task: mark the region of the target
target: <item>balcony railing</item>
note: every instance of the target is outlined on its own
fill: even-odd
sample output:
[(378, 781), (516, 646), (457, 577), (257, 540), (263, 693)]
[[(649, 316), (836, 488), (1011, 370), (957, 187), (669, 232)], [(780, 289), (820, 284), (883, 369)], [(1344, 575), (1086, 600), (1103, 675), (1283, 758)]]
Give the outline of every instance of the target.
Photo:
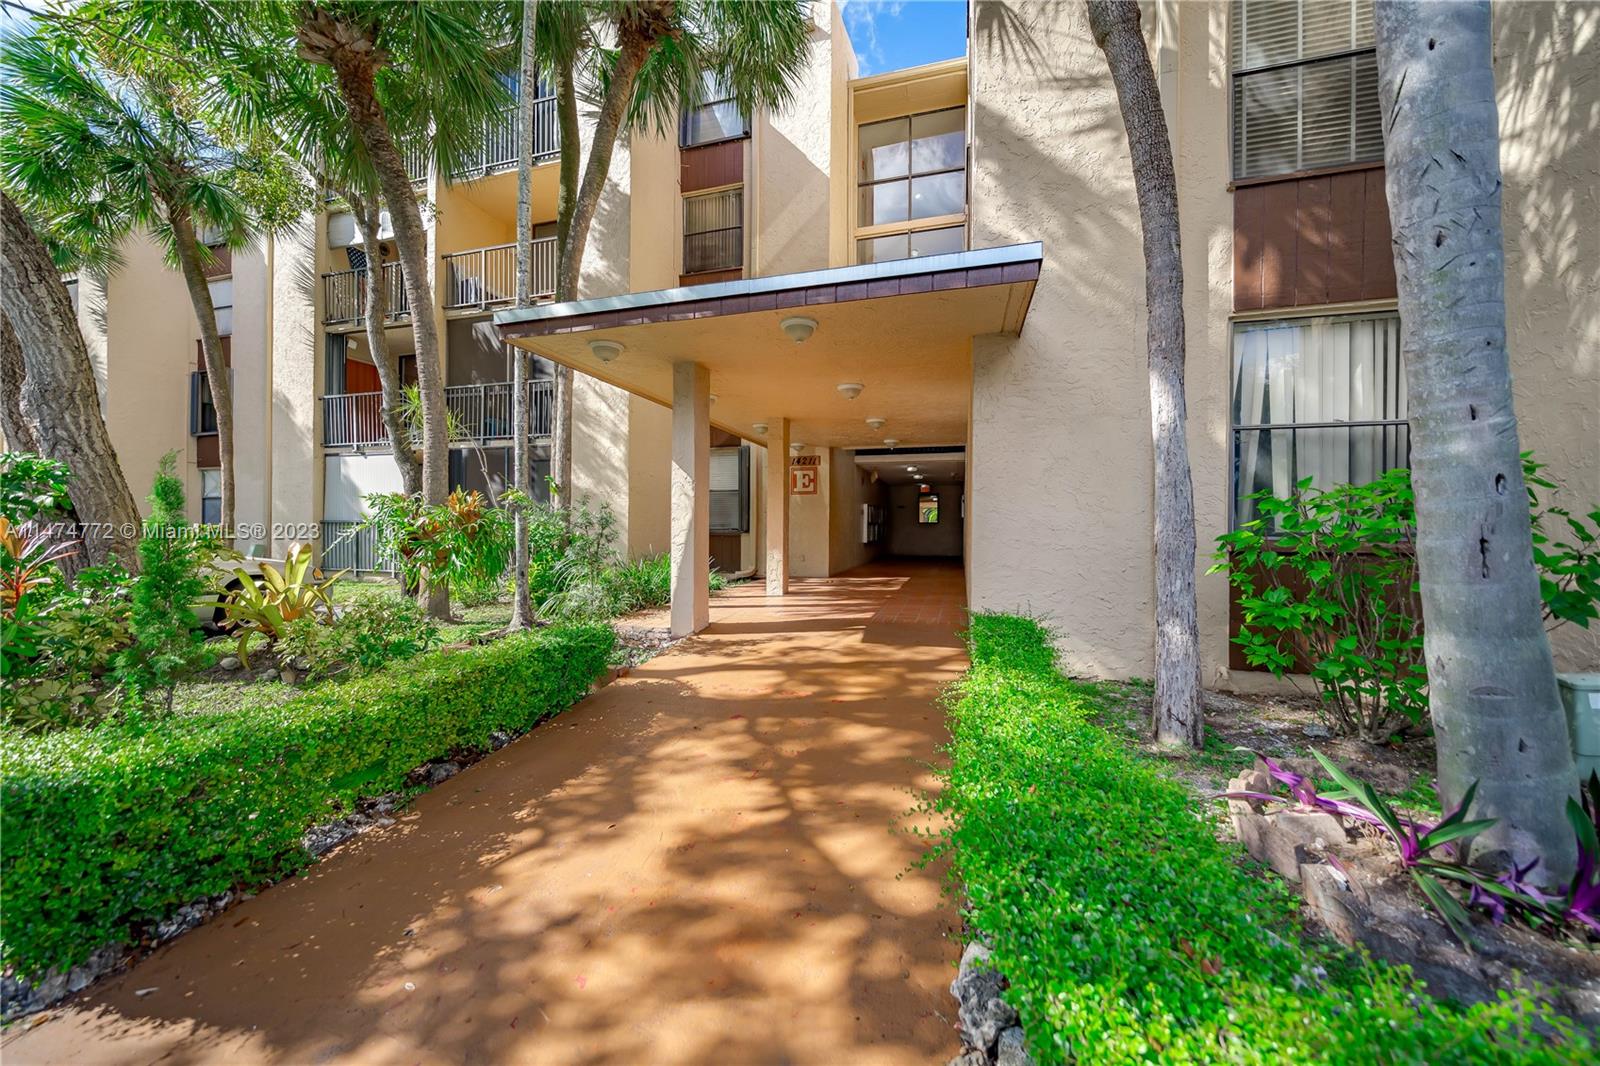
[(359, 573), (396, 573), (399, 569), (394, 559), (378, 549), (376, 529), (358, 527), (359, 523), (348, 521), (322, 521), (320, 532), (320, 566), (326, 572), (346, 569)]
[[(512, 436), (512, 384), (507, 381), (472, 385), (449, 386), (444, 390), (453, 442), (484, 444), (494, 441), (509, 440)], [(326, 448), (388, 448), (390, 442), (383, 422), (381, 392), (363, 392), (323, 396), (323, 441)], [(553, 383), (547, 379), (528, 382), (532, 435), (535, 440), (550, 437), (553, 420)]]
[[(513, 105), (486, 123), (481, 148), (455, 172), (457, 179), (478, 177), (516, 167), (519, 157), (519, 138), (520, 116), (519, 105)], [(555, 97), (550, 96), (537, 98), (534, 103), (534, 161), (541, 162), (559, 155), (559, 128)]]
[[(364, 320), (366, 312), (367, 279), (365, 270), (347, 270), (322, 274), (324, 309), (323, 323), (328, 325), (358, 323)], [(383, 268), (383, 276), (388, 298), (388, 319), (392, 321), (408, 316), (410, 311), (400, 263), (386, 263)]]
[[(445, 305), (447, 309), (489, 308), (514, 303), (516, 288), (516, 245), (508, 244), (445, 255)], [(556, 287), (557, 251), (555, 237), (533, 240), (533, 294), (535, 298), (546, 298), (554, 295)]]

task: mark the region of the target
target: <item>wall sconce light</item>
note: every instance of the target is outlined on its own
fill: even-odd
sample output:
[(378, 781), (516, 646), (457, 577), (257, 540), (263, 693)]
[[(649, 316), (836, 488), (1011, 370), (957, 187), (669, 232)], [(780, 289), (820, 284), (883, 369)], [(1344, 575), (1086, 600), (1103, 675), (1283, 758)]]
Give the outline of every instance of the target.
[(854, 400), (860, 395), (864, 388), (863, 384), (852, 382), (839, 383), (836, 387), (837, 391), (848, 400)]
[(767, 423), (763, 422), (752, 423), (751, 429), (759, 436), (766, 437), (769, 428)]
[(607, 340), (592, 340), (588, 342), (592, 354), (603, 363), (611, 363), (623, 350), (623, 345), (618, 342)]
[(794, 316), (783, 319), (780, 324), (781, 329), (796, 343), (802, 343), (810, 338), (818, 325), (815, 319), (802, 316)]
[(886, 423), (886, 418), (873, 416), (866, 419), (866, 424), (874, 431), (880, 431)]
[(717, 402), (718, 398), (717, 394), (712, 393), (707, 395), (710, 403), (714, 404)]

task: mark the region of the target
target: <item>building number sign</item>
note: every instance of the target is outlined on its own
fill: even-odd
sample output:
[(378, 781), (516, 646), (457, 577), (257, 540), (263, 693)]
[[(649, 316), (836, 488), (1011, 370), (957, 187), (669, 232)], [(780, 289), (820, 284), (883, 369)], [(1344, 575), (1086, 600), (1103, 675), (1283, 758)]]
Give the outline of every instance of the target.
[(790, 484), (789, 489), (791, 495), (816, 495), (818, 490), (818, 469), (820, 465), (820, 456), (813, 455), (809, 456), (799, 456), (792, 459), (789, 469)]

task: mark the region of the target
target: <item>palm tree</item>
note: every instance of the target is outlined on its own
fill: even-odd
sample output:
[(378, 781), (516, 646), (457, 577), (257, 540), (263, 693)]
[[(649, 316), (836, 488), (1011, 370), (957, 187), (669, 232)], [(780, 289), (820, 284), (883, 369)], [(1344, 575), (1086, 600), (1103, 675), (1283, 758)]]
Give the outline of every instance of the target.
[(146, 231), (155, 236), (182, 273), (199, 326), (206, 377), (216, 414), (221, 472), (221, 525), (233, 529), (235, 498), (231, 388), (206, 270), (213, 255), (205, 245), (219, 241), (238, 248), (250, 238), (257, 221), (239, 188), (240, 173), (248, 164), (241, 153), (219, 144), (183, 106), (173, 86), (147, 74), (113, 73), (90, 52), (83, 37), (56, 26), (9, 38), (0, 51), (0, 118), (9, 132), (0, 147), (0, 180), (30, 212), (43, 219), (56, 243), (77, 264), (115, 265), (117, 245), (133, 231)]
[(1203, 731), (1195, 577), (1196, 540), (1192, 480), (1187, 450), (1184, 372), (1185, 350), (1182, 271), (1177, 194), (1171, 148), (1155, 75), (1141, 31), (1138, 5), (1132, 0), (1088, 0), (1091, 30), (1106, 59), (1116, 88), (1131, 155), (1142, 230), (1146, 276), (1147, 344), (1154, 449), (1156, 578), (1156, 667), (1153, 727), (1158, 744), (1201, 747)]
[(1499, 141), (1488, 4), (1386, 0), (1375, 7), (1378, 78), (1385, 128), (1386, 188), (1392, 227), (1404, 356), (1408, 378), (1412, 468), (1430, 706), (1436, 732), (1440, 799), (1447, 810), (1477, 783), (1475, 817), (1495, 818), (1497, 823), (1472, 841), (1469, 855), (1488, 866), (1521, 866), (1538, 859), (1534, 877), (1565, 887), (1577, 857), (1564, 806), (1576, 789), (1576, 772), (1541, 613), (1506, 343)]
[[(585, 4), (554, 4), (544, 47), (556, 85), (561, 152), (557, 234), (559, 253), (555, 300), (578, 299), (583, 255), (620, 134), (629, 130), (667, 132), (675, 129), (682, 110), (700, 103), (708, 76), (723, 85), (746, 113), (759, 109), (781, 109), (793, 101), (807, 54), (808, 21), (804, 5), (794, 0), (615, 0)], [(557, 368), (552, 470), (562, 502), (571, 496), (572, 371)], [(596, 123), (587, 157), (580, 160), (577, 111), (580, 77), (586, 75)]]
[[(537, 59), (537, 0), (524, 0), (521, 26), (519, 80), (519, 111), (516, 306), (525, 308), (534, 302), (531, 200), (531, 175), (535, 145), (535, 86), (539, 73)], [(527, 492), (530, 480), (531, 426), (527, 380), (527, 352), (513, 346), (513, 481), (518, 492)], [(508, 630), (530, 629), (533, 620), (529, 589), (529, 517), (521, 504), (516, 505), (514, 538), (512, 614)]]

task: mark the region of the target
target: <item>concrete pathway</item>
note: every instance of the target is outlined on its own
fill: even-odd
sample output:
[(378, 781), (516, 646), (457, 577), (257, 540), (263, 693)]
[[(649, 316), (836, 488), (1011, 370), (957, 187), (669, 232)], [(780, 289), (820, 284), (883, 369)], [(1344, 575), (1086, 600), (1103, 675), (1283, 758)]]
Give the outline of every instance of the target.
[(962, 582), (959, 567), (883, 564), (828, 581), (801, 581), (781, 603), (745, 587), (713, 600), (713, 626), (425, 795), (393, 826), (358, 838), (309, 871), (237, 907), (32, 1027), (17, 1026), (0, 1047), (5, 1063), (396, 1062), (401, 1063), (924, 1063), (942, 1061), (959, 1050), (946, 986), (953, 977), (955, 912), (941, 896), (937, 873), (910, 869), (921, 848), (909, 833), (889, 831), (931, 779), (925, 767), (946, 735), (936, 695), (965, 665), (958, 641)]

